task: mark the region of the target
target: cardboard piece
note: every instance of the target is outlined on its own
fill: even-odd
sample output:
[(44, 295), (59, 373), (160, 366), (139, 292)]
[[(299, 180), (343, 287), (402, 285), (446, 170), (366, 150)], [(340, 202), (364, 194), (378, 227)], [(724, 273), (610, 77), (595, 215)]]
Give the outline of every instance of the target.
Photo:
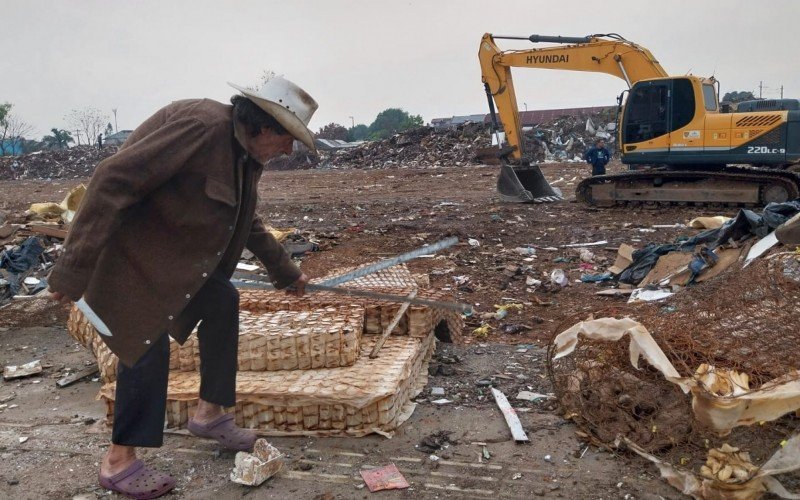
[(730, 219), (730, 217), (720, 216), (707, 216), (705, 217), (699, 217), (692, 219), (689, 223), (689, 227), (696, 229), (716, 229), (720, 227)]
[(632, 255), (635, 250), (634, 247), (624, 243), (620, 245), (615, 263), (606, 270), (615, 275), (621, 274), (626, 268), (632, 264), (633, 260)]
[[(737, 262), (741, 255), (743, 248), (727, 248), (725, 249), (715, 249), (718, 259), (717, 263), (712, 267), (705, 269), (696, 279), (697, 282), (702, 282), (714, 278), (723, 272), (733, 264)], [(671, 280), (670, 284), (678, 284), (672, 281)]]
[(690, 276), (687, 265), (693, 260), (693, 254), (685, 252), (674, 251), (661, 256), (656, 264), (639, 284), (642, 287), (652, 284), (658, 285), (664, 280), (671, 277), (669, 284), (676, 284), (684, 286), (687, 284)]

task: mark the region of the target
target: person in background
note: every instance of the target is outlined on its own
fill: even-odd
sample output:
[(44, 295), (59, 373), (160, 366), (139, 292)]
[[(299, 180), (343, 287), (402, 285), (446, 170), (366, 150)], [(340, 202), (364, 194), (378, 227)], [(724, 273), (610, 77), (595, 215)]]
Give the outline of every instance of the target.
[(606, 173), (605, 167), (610, 160), (611, 154), (605, 146), (605, 140), (601, 138), (596, 140), (595, 145), (586, 152), (584, 158), (592, 167), (592, 176), (605, 175)]

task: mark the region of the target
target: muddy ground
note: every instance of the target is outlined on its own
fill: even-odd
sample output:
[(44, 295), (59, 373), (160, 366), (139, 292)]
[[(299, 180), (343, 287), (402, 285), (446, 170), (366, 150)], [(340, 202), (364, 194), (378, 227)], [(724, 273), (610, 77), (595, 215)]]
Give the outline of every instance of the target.
[[(459, 345), (439, 344), (434, 362), (441, 366), (418, 399), (419, 407), (391, 440), (375, 436), (359, 439), (274, 438), (273, 442), (290, 457), (282, 474), (256, 490), (237, 486), (226, 480), (234, 456), (218, 450), (212, 442), (170, 433), (163, 448), (144, 453), (145, 460), (176, 475), (179, 484), (172, 498), (370, 498), (357, 471), (394, 462), (412, 484), (410, 490), (379, 493), (385, 497), (420, 498), (470, 498), (551, 496), (565, 498), (679, 498), (678, 494), (659, 479), (654, 468), (635, 457), (611, 454), (581, 442), (550, 398), (531, 403), (513, 400), (519, 389), (550, 394), (542, 350), (556, 328), (590, 313), (625, 306), (622, 299), (594, 295), (604, 286), (579, 282), (581, 274), (601, 272), (613, 262), (619, 244), (667, 243), (691, 230), (651, 226), (684, 223), (698, 215), (733, 215), (735, 208), (714, 212), (691, 207), (594, 210), (574, 202), (573, 188), (587, 171), (581, 164), (554, 164), (543, 167), (545, 175), (567, 194), (565, 202), (537, 205), (502, 204), (494, 193), (495, 167), (362, 170), (313, 170), (266, 173), (261, 184), (261, 214), (276, 227), (296, 227), (321, 244), (322, 250), (302, 257), (302, 268), (313, 277), (337, 268), (371, 262), (456, 234), (462, 242), (435, 258), (420, 259), (410, 265), (412, 271), (430, 273), (432, 287), (452, 289), (458, 300), (476, 305)], [(96, 468), (110, 435), (103, 425), (104, 405), (94, 399), (100, 382), (86, 380), (60, 390), (54, 382), (65, 369), (85, 367), (93, 359), (65, 333), (66, 314), (63, 307), (29, 299), (0, 308), (0, 366), (40, 359), (46, 367), (43, 376), (0, 384), (0, 401), (14, 395), (0, 412), (0, 495), (4, 498), (70, 498), (81, 493), (105, 498), (109, 494), (96, 486)], [(1, 182), (0, 210), (12, 215), (34, 202), (60, 200), (77, 181), (26, 181)], [(488, 391), (477, 382), (488, 379), (511, 397), (532, 443), (516, 446)], [(450, 431), (451, 445), (435, 452), (438, 461), (416, 447), (424, 437), (440, 431)], [(522, 309), (501, 320), (485, 318), (500, 303), (522, 303)], [(578, 251), (560, 245), (608, 240), (591, 248), (594, 258), (582, 264)], [(551, 271), (563, 269), (571, 280), (566, 288), (548, 283)], [(443, 387), (450, 404), (431, 404), (430, 387)], [(486, 322), (491, 328), (487, 337), (475, 337), (471, 331)], [(473, 443), (485, 443), (492, 458), (479, 460), (483, 447)], [(535, 247), (534, 255), (520, 255), (514, 248)], [(506, 334), (511, 325), (523, 325), (522, 333)], [(526, 285), (528, 278), (542, 280), (541, 286)], [(472, 237), (480, 246), (466, 243)]]

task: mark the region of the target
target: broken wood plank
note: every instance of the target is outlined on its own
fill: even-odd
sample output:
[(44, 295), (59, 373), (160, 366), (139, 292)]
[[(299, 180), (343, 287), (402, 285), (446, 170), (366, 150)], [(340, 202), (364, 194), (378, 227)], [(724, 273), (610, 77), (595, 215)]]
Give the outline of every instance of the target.
[(30, 225), (26, 228), (32, 232), (62, 239), (67, 238), (68, 230), (58, 226), (34, 225)]
[(98, 373), (99, 369), (97, 365), (91, 365), (93, 366), (88, 366), (76, 372), (69, 375), (63, 377), (56, 382), (57, 386), (61, 388), (66, 387), (82, 379), (93, 375)]
[(605, 289), (595, 293), (596, 295), (605, 296), (619, 296), (630, 295), (633, 291), (633, 289)]
[(530, 442), (526, 434), (519, 419), (516, 414), (516, 412), (510, 404), (506, 396), (500, 391), (492, 387), (491, 390), (496, 402), (504, 417), (515, 441), (518, 443)]
[[(410, 305), (410, 302), (404, 302), (400, 307), (397, 313), (377, 341), (369, 355), (369, 358), (373, 359), (377, 357), (380, 350), (385, 342), (399, 322), (407, 310)], [(407, 297), (410, 300), (416, 297), (418, 290), (414, 289)]]
[(29, 376), (39, 374), (41, 373), (43, 369), (40, 360), (35, 360), (22, 365), (13, 365), (5, 366), (3, 374), (3, 378), (6, 380), (10, 380)]

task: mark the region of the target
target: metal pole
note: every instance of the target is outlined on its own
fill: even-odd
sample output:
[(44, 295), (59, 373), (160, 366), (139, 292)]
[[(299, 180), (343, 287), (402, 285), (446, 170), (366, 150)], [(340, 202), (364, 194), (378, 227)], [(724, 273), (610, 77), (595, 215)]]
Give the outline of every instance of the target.
[(354, 128), (354, 118), (353, 116), (349, 116), (349, 117), (351, 120), (351, 128)]
[(117, 108), (113, 108), (112, 111), (114, 115), (115, 119), (115, 132), (118, 132), (117, 121)]

